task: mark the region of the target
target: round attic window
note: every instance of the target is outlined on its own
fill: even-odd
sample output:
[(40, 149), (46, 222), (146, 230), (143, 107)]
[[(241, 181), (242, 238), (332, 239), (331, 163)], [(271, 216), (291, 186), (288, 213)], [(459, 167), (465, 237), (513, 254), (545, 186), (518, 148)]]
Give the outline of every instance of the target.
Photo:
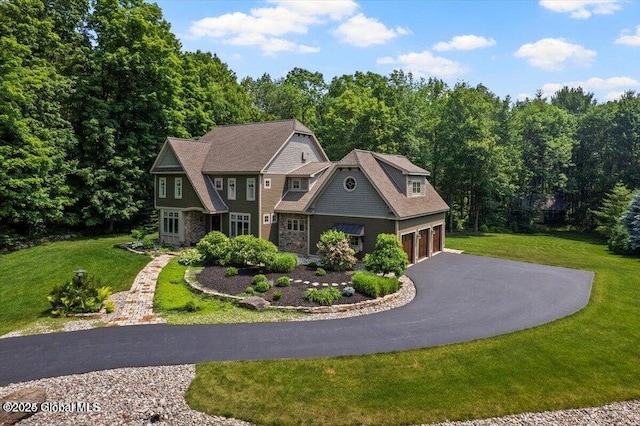
[(354, 177), (350, 176), (349, 176), (344, 179), (343, 184), (345, 190), (349, 192), (351, 192), (355, 190), (357, 185), (357, 183)]

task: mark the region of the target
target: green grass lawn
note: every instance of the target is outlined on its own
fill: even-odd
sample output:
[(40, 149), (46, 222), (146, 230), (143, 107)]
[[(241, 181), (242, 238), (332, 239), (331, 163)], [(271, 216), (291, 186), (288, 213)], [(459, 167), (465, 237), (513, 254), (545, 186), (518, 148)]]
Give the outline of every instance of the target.
[[(232, 323), (264, 322), (271, 321), (286, 321), (303, 315), (296, 312), (289, 312), (269, 309), (262, 312), (253, 311), (238, 307), (228, 301), (223, 301), (199, 292), (191, 288), (183, 279), (186, 268), (178, 263), (176, 257), (160, 272), (154, 297), (154, 311), (159, 314), (171, 324), (199, 324)], [(199, 309), (194, 312), (188, 312), (184, 307), (190, 302)]]
[(94, 238), (86, 238), (48, 243), (28, 249), (0, 255), (0, 335), (47, 317), (50, 306), (46, 297), (54, 286), (72, 278), (75, 270), (82, 269), (100, 278), (103, 284), (110, 287), (113, 293), (129, 289), (139, 271), (150, 261), (149, 257), (132, 254), (124, 250), (114, 247), (114, 245), (131, 240), (127, 235)]
[(483, 236), (447, 235), (447, 246), (477, 254), (595, 271), (595, 279), (590, 303), (585, 309), (567, 318), (521, 332), (467, 343), (395, 353), (326, 359), (204, 363), (197, 366), (197, 375), (185, 395), (190, 406), (213, 415), (235, 417), (259, 424), (276, 425), (309, 425), (410, 424), (492, 417), (516, 413), (601, 405), (609, 402), (640, 398), (640, 259), (611, 255), (599, 240), (573, 233), (562, 232), (551, 235), (522, 235), (488, 234)]

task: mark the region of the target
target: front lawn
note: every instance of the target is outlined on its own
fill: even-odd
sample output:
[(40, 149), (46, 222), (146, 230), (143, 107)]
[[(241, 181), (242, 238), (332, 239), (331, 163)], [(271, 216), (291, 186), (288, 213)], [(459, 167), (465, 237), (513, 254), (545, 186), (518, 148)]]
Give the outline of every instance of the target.
[(110, 287), (113, 293), (129, 289), (136, 275), (151, 259), (146, 256), (135, 255), (113, 246), (130, 240), (129, 236), (115, 236), (77, 239), (47, 243), (32, 248), (6, 254), (0, 256), (0, 335), (21, 327), (47, 316), (50, 306), (46, 297), (54, 286), (72, 278), (75, 270), (82, 269), (100, 278), (103, 284)]
[(447, 235), (447, 246), (471, 253), (594, 271), (595, 277), (591, 301), (586, 308), (568, 318), (517, 333), (466, 343), (397, 353), (323, 359), (204, 363), (197, 366), (197, 375), (187, 392), (186, 398), (191, 407), (212, 414), (238, 418), (260, 424), (350, 425), (355, 424), (410, 424), (500, 416), (516, 413), (601, 405), (614, 401), (640, 398), (640, 364), (638, 356), (640, 344), (640, 259), (611, 255), (599, 240), (578, 234), (561, 232), (551, 235)]
[(277, 321), (287, 321), (303, 315), (296, 312), (288, 312), (269, 309), (262, 312), (253, 311), (235, 306), (232, 302), (221, 300), (198, 292), (190, 287), (184, 280), (185, 267), (177, 263), (177, 258), (173, 258), (161, 272), (159, 276), (154, 297), (154, 312), (159, 314), (171, 324), (201, 324), (258, 322)]

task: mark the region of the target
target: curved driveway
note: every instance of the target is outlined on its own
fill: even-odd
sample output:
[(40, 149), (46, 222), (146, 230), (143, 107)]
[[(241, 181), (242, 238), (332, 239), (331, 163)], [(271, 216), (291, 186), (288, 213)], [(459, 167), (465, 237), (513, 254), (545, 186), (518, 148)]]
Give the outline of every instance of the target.
[(404, 307), (375, 314), (345, 319), (304, 322), (178, 326), (152, 325), (101, 328), (82, 331), (0, 339), (0, 386), (9, 383), (113, 368), (181, 364), (215, 360), (235, 360), (320, 357), (364, 354), (421, 348), (494, 336), (534, 326), (572, 314), (588, 304), (593, 276), (590, 272), (474, 256), (443, 253), (411, 267), (406, 273), (415, 283), (417, 292), (415, 300)]

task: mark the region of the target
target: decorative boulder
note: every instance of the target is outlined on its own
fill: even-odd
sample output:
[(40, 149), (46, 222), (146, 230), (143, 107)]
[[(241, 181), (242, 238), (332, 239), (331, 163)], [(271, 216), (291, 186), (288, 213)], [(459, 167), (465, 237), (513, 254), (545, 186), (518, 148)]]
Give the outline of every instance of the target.
[[(0, 398), (0, 403), (4, 404), (6, 402), (19, 402), (33, 404), (37, 404), (38, 408), (40, 403), (46, 401), (46, 392), (43, 388), (37, 387), (30, 387), (15, 392), (4, 397)], [(27, 410), (17, 411), (5, 411), (4, 409), (0, 409), (0, 426), (12, 425), (36, 413), (36, 411)]]
[(239, 306), (259, 311), (263, 311), (270, 306), (269, 302), (262, 298), (257, 296), (252, 296), (245, 298), (238, 302)]

